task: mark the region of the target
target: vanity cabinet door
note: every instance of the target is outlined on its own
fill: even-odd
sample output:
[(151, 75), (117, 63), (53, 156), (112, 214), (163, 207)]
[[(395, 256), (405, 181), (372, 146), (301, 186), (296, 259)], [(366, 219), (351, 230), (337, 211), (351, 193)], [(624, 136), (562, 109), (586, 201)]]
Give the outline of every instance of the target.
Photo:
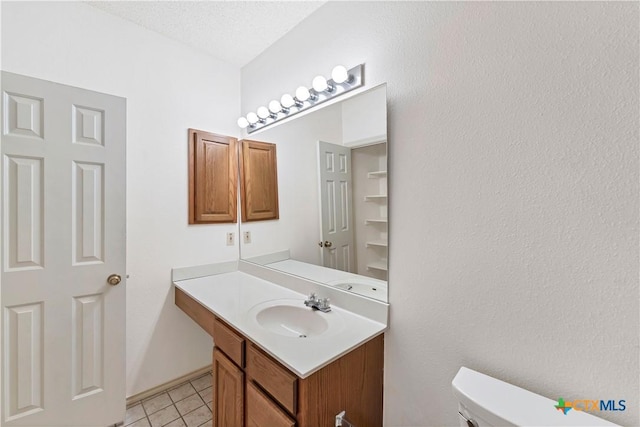
[(212, 389), (213, 393), (213, 402), (212, 406), (213, 416), (213, 427), (244, 427), (244, 373), (220, 351), (214, 348), (213, 353), (213, 385)]

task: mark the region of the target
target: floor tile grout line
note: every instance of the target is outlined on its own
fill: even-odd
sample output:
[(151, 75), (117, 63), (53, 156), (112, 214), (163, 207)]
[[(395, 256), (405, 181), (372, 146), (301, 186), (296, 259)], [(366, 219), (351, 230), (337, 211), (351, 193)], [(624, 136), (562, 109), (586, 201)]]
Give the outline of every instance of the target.
[[(143, 404), (144, 401), (149, 401), (163, 394), (167, 394), (171, 403), (170, 405), (155, 411), (152, 415), (172, 405), (180, 417), (171, 421), (165, 425), (172, 423), (180, 419), (186, 427), (189, 427), (183, 416), (177, 408), (176, 403), (186, 399), (196, 394), (203, 404), (185, 414), (185, 416), (205, 406), (212, 416), (212, 411), (201, 394), (201, 392), (209, 388), (208, 386), (198, 391), (192, 382), (200, 379), (206, 376), (211, 376), (210, 371), (192, 380), (188, 380), (183, 383), (169, 389), (157, 393), (147, 398), (134, 403), (127, 408), (128, 409), (132, 408), (139, 404), (142, 408), (145, 418), (150, 426), (152, 426), (149, 416), (150, 416)], [(196, 393), (188, 396), (181, 399), (176, 402), (168, 392), (184, 386), (184, 385), (189, 384)], [(139, 420), (134, 421), (134, 423), (144, 419), (142, 418)], [(207, 423), (209, 421), (205, 421), (201, 426)]]

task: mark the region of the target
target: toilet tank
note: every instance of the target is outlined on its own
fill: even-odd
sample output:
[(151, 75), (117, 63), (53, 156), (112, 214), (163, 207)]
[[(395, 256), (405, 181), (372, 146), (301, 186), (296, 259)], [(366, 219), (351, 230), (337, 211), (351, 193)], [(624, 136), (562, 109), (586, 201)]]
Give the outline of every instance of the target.
[[(566, 415), (555, 407), (558, 402), (462, 366), (452, 382), (453, 391), (458, 401), (460, 427), (467, 427), (471, 425), (479, 427), (492, 426), (616, 426), (617, 425), (585, 412), (577, 410), (569, 410)], [(472, 420), (470, 425), (467, 420)]]

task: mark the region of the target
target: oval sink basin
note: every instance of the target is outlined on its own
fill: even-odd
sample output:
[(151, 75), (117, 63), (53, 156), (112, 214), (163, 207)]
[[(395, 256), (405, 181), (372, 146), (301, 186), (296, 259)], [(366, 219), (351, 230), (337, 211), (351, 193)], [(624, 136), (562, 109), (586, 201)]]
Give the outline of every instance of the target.
[(340, 314), (334, 310), (326, 313), (306, 307), (303, 299), (279, 299), (264, 302), (256, 305), (247, 312), (248, 325), (253, 325), (264, 331), (282, 336), (293, 338), (299, 338), (330, 337), (342, 330), (343, 324)]
[(278, 305), (262, 309), (256, 316), (256, 320), (262, 327), (280, 335), (303, 338), (318, 335), (324, 333), (328, 328), (328, 322), (318, 312), (306, 307), (296, 307), (288, 305)]

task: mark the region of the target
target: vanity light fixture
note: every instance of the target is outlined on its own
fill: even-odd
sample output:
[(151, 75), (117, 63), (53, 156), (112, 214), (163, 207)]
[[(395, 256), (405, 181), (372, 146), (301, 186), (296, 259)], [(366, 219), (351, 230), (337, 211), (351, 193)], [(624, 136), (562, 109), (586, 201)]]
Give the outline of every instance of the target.
[(331, 92), (335, 89), (333, 85), (329, 85), (326, 79), (322, 76), (317, 76), (313, 79), (312, 84), (312, 86), (314, 90), (318, 93), (325, 92), (323, 91)]
[(275, 115), (280, 112), (282, 111), (282, 107), (281, 103), (276, 100), (272, 100), (269, 104), (268, 109), (269, 107), (269, 111)]
[(263, 120), (269, 118), (271, 115), (270, 111), (269, 111), (266, 107), (262, 106), (258, 108), (257, 113), (258, 117)]
[(350, 82), (353, 77), (354, 76), (350, 75), (345, 67), (341, 65), (339, 65), (333, 68), (331, 75), (333, 81), (338, 84), (341, 84), (345, 82)]
[(303, 103), (308, 100), (314, 100), (311, 93), (308, 88), (307, 88), (303, 86), (299, 86), (295, 93), (295, 98), (301, 103)]
[(246, 118), (249, 124), (249, 127), (253, 127), (254, 126), (259, 122), (259, 118), (258, 117), (254, 112), (251, 112), (247, 114)]
[(243, 129), (249, 126), (249, 124), (248, 120), (244, 117), (240, 117), (237, 122), (238, 126)]
[(312, 81), (311, 88), (300, 86), (295, 92), (295, 96), (285, 93), (279, 100), (273, 100), (268, 104), (268, 108), (263, 106), (258, 108), (256, 112), (250, 112), (244, 117), (239, 118), (237, 123), (240, 128), (246, 129), (249, 134), (257, 130), (303, 111), (362, 86), (364, 82), (364, 63), (349, 69), (341, 65), (334, 67), (331, 73), (331, 79), (327, 79), (321, 75), (316, 76)]
[(291, 109), (294, 105), (299, 107), (302, 106), (302, 103), (297, 103), (292, 96), (288, 94), (284, 94), (281, 98), (281, 103), (283, 107), (283, 112), (285, 109), (287, 113), (288, 112), (290, 107)]

